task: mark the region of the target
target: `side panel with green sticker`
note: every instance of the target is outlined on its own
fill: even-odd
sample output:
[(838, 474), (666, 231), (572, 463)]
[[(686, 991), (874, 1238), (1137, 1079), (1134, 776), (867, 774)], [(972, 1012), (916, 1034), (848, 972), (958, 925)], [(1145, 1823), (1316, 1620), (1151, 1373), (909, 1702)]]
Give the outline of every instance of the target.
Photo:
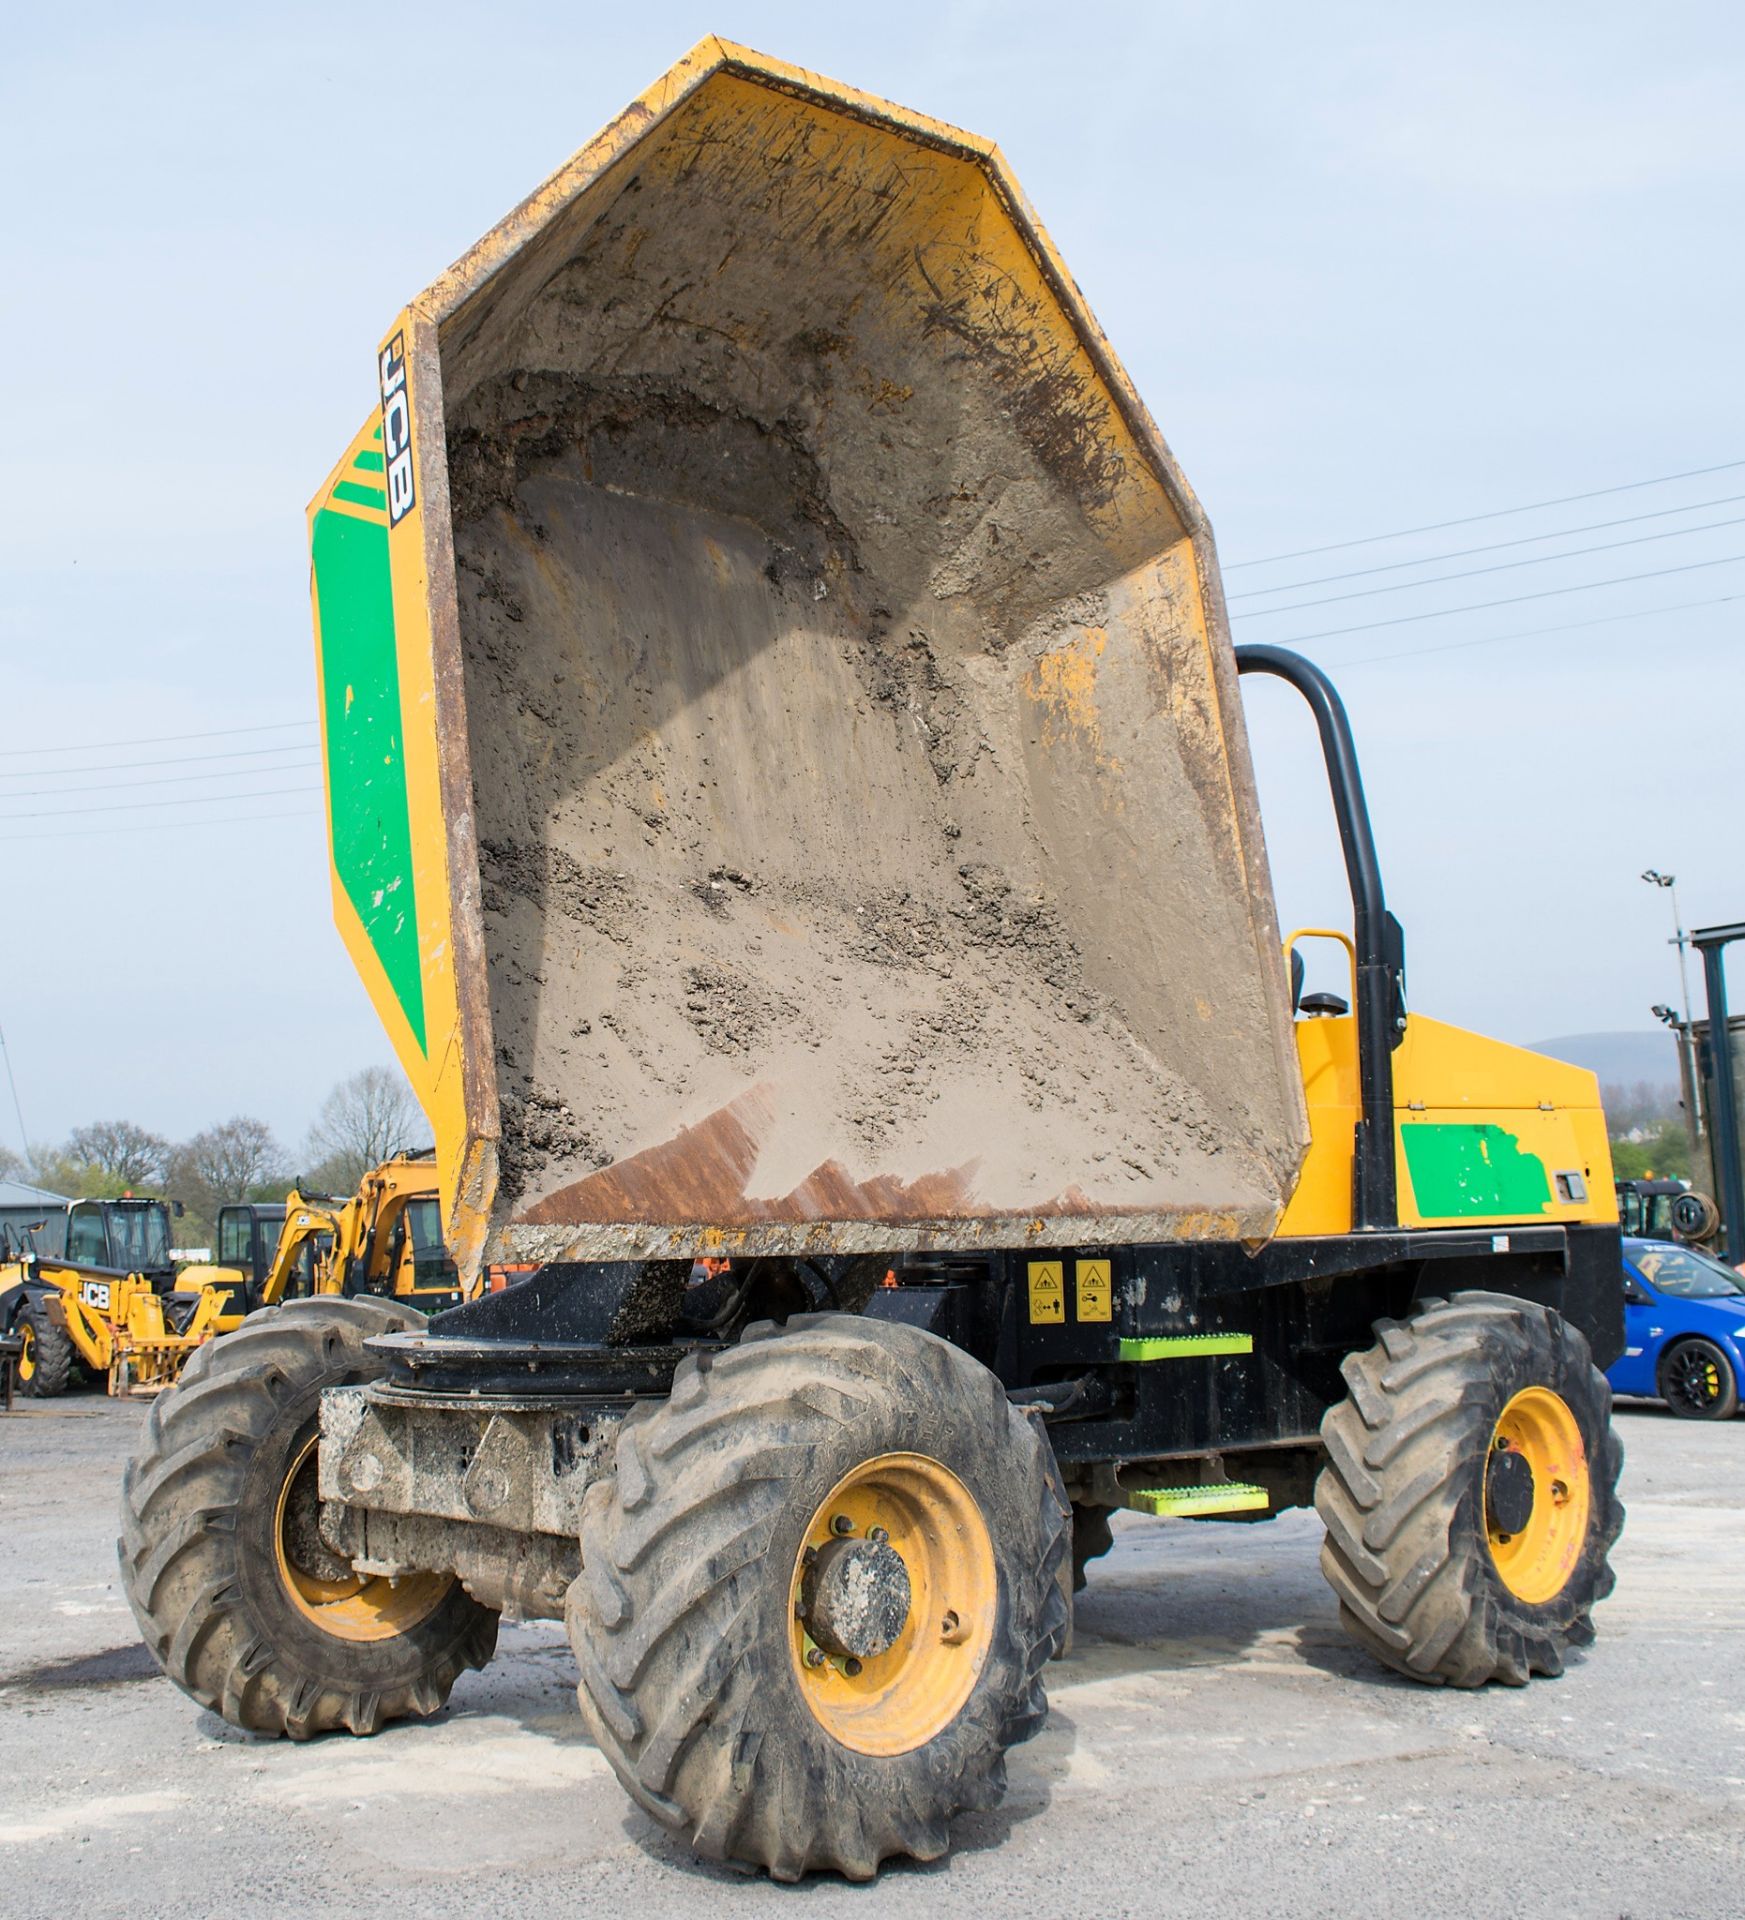
[[(312, 552), (321, 642), (321, 668), (334, 869), (421, 1049), (427, 1046), (386, 516), (336, 511), (331, 505), (315, 512), (312, 531)], [(365, 508), (385, 507), (385, 493), (360, 477), (335, 484), (330, 499)], [(380, 467), (380, 455), (365, 453), (355, 463), (362, 474), (371, 458)]]
[(1521, 1148), (1518, 1136), (1495, 1124), (1416, 1122), (1401, 1125), (1399, 1132), (1418, 1212), (1425, 1219), (1502, 1218), (1543, 1213), (1553, 1195), (1543, 1160)]

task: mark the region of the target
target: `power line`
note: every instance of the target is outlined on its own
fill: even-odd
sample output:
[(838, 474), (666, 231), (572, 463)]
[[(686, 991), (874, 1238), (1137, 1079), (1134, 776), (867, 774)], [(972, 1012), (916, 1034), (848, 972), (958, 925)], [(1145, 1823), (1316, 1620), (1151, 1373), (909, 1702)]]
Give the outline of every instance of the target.
[(150, 808), (231, 803), (238, 799), (263, 798), (295, 793), (302, 794), (320, 792), (318, 787), (296, 786), (261, 790), (246, 794), (234, 793), (140, 802), (108, 803), (99, 806), (37, 811), (15, 814), (0, 814), (0, 824), (24, 820), (61, 818), (81, 814), (144, 810)]
[(1543, 565), (1644, 544), (1745, 524), (1745, 516), (1735, 516), (1721, 521), (1602, 543), (1583, 549), (1472, 568), (1413, 581), (1350, 591), (1337, 595), (1265, 609), (1248, 610), (1240, 618), (1255, 619), (1358, 599), (1405, 591), (1506, 571)]
[[(61, 767), (0, 772), (0, 779), (13, 780), (64, 774), (69, 776), (143, 768), (186, 764), (186, 756), (170, 756), (118, 762), (99, 762), (85, 767)], [(279, 746), (226, 752), (205, 752), (195, 756), (201, 764), (222, 760), (253, 759), (308, 751), (314, 742), (299, 741)]]
[(315, 768), (320, 762), (310, 759), (305, 761), (285, 763), (270, 769), (241, 768), (218, 772), (149, 777), (145, 779), (99, 783), (94, 785), (22, 790), (0, 796), (4, 801), (27, 797), (64, 797), (102, 791), (128, 790), (167, 784), (237, 780), (274, 775), (284, 771), (301, 771)]
[(1511, 596), (1496, 600), (1399, 616), (1385, 620), (1289, 637), (1278, 644), (1297, 645), (1312, 641), (1517, 604), (1530, 601), (1672, 575), (1745, 560), (1744, 553), (1603, 580), (1544, 590), (1530, 594)]
[(3, 1029), (0, 1029), (0, 1058), (4, 1058), (14, 1111), (18, 1122), (20, 1146), (27, 1157), (30, 1151), (27, 1133), (9, 1050), (6, 1044)]
[(58, 746), (29, 749), (8, 749), (9, 758), (38, 757), (63, 753), (92, 752), (117, 747), (164, 744), (193, 740), (256, 734), (269, 731), (282, 731), (316, 726), (315, 720), (303, 720), (246, 727), (229, 727), (205, 731), (94, 742), (88, 741)]
[(172, 833), (190, 829), (198, 829), (290, 819), (311, 820), (321, 817), (319, 811), (304, 808), (265, 813), (167, 822), (162, 821), (124, 827), (102, 827), (31, 833), (23, 835), (0, 835), (0, 844), (75, 838), (84, 839), (145, 832)]
[(1638, 610), (1507, 634), (1468, 639), (1380, 655), (1362, 656), (1330, 663), (1339, 674), (1352, 667), (1414, 659), (1451, 651), (1498, 644), (1596, 627), (1600, 625), (1655, 617), (1682, 611), (1706, 608), (1735, 603), (1745, 596), (1734, 594), (1696, 601)]
[(1254, 559), (1227, 563), (1222, 570), (1229, 572), (1413, 536), (1617, 494), (1745, 467), (1745, 459), (1527, 504), (1359, 538), (1335, 542)]
[(1596, 523), (1400, 561), (1301, 580), (1227, 596), (1230, 603), (1350, 579), (1403, 570), (1572, 536), (1745, 501), (1742, 494)]

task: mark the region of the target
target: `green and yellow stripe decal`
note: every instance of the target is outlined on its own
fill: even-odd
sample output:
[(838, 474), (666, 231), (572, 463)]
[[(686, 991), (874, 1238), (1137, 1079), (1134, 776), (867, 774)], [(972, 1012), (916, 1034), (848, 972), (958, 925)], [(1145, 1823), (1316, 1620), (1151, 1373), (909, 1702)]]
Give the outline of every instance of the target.
[(380, 424), (361, 433), (312, 520), (311, 540), (320, 655), (330, 831), (334, 870), (420, 1049), (428, 1051), (406, 768)]

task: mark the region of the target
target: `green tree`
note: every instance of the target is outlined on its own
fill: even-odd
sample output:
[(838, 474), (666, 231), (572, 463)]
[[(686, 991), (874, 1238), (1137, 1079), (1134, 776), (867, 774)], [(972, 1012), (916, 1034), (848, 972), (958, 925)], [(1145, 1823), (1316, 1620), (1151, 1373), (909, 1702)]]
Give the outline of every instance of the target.
[(1638, 1141), (1614, 1140), (1612, 1146), (1614, 1173), (1619, 1179), (1663, 1178), (1689, 1180), (1693, 1177), (1691, 1148), (1688, 1134), (1681, 1121), (1665, 1121)]
[(36, 1185), (71, 1198), (117, 1198), (132, 1190), (133, 1183), (72, 1153), (67, 1146), (55, 1147), (32, 1146), (29, 1179)]

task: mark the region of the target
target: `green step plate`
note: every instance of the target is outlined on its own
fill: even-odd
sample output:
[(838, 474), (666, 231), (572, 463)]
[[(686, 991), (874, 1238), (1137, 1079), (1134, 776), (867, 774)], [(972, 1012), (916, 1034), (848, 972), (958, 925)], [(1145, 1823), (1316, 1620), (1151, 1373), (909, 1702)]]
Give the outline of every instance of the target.
[(1134, 1510), (1159, 1515), (1191, 1517), (1250, 1511), (1265, 1511), (1269, 1505), (1269, 1498), (1263, 1487), (1245, 1483), (1217, 1483), (1209, 1485), (1134, 1491), (1128, 1494), (1128, 1506)]
[(1145, 1362), (1169, 1359), (1252, 1354), (1253, 1336), (1243, 1333), (1211, 1333), (1165, 1337), (1124, 1338), (1119, 1341), (1119, 1358), (1126, 1362)]

